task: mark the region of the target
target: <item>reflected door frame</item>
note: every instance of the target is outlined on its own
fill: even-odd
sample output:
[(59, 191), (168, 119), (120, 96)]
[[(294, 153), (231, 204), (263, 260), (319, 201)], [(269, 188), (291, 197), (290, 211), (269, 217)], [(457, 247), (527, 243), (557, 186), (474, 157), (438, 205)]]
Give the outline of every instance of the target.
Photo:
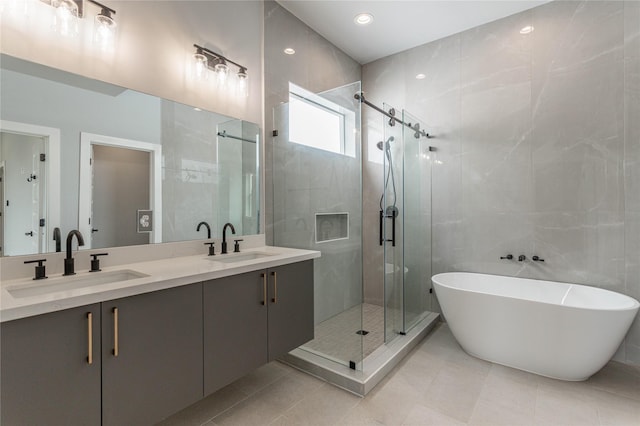
[(40, 237), (44, 242), (41, 248), (43, 252), (49, 252), (54, 250), (52, 234), (48, 231), (60, 226), (61, 218), (61, 200), (60, 153), (60, 129), (26, 123), (17, 122), (5, 120), (0, 120), (0, 131), (44, 138), (46, 141), (46, 159), (47, 181), (45, 191), (47, 195), (45, 215), (45, 226), (43, 231), (45, 235)]
[(162, 146), (158, 144), (89, 133), (81, 131), (80, 138), (80, 168), (79, 191), (79, 222), (78, 229), (85, 238), (85, 245), (80, 249), (91, 249), (92, 224), (89, 222), (92, 217), (92, 193), (93, 189), (91, 161), (92, 151), (92, 145), (101, 145), (149, 152), (151, 156), (150, 179), (150, 205), (153, 211), (153, 230), (150, 234), (149, 243), (162, 243), (162, 176), (161, 172)]

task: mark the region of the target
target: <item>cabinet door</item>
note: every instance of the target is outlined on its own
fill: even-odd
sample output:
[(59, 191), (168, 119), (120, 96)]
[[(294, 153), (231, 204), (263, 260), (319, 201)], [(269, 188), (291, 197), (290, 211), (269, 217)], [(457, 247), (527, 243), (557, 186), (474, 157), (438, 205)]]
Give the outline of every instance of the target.
[(267, 280), (266, 271), (257, 271), (204, 282), (204, 394), (208, 395), (239, 378), (267, 362), (267, 307), (266, 302)]
[(269, 340), (269, 361), (274, 360), (297, 347), (313, 339), (314, 335), (313, 260), (301, 262), (268, 269), (269, 287), (269, 312), (268, 316)]
[(102, 303), (103, 389), (103, 425), (144, 425), (154, 423), (202, 398), (202, 284), (193, 284)]
[(0, 423), (6, 426), (21, 425), (100, 425), (100, 376), (101, 372), (100, 357), (100, 304), (95, 304), (7, 322), (0, 324), (0, 375), (1, 379), (0, 390)]

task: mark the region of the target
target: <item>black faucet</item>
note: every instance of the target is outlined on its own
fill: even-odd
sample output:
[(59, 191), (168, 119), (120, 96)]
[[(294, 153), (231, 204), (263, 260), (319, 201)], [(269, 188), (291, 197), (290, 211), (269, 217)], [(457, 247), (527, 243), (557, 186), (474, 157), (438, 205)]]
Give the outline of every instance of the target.
[(56, 244), (56, 252), (61, 252), (61, 233), (60, 228), (56, 227), (55, 227), (53, 231), (53, 239), (55, 240)]
[(72, 241), (74, 236), (77, 236), (78, 246), (84, 246), (84, 242), (82, 234), (77, 230), (73, 230), (68, 233), (66, 241), (66, 257), (64, 261), (64, 275), (75, 275), (74, 268), (74, 259), (72, 256)]
[(235, 235), (235, 230), (234, 226), (230, 223), (226, 223), (223, 228), (223, 232), (222, 249), (221, 254), (225, 254), (227, 253), (227, 249), (226, 234), (227, 227), (230, 227), (233, 234)]
[(210, 227), (208, 223), (204, 221), (201, 221), (197, 226), (197, 232), (199, 232), (202, 225), (204, 225), (207, 229), (207, 239), (211, 239), (211, 231)]

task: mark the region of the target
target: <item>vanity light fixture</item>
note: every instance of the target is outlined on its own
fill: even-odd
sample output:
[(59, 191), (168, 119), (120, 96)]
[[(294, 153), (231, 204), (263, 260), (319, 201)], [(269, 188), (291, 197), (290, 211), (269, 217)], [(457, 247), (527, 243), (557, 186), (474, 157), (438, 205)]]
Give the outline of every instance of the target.
[[(194, 44), (196, 51), (193, 56), (193, 65), (194, 77), (202, 80), (207, 79), (209, 70), (215, 72), (218, 87), (225, 87), (232, 83), (240, 96), (247, 96), (248, 79), (247, 68), (244, 66), (232, 61), (220, 54), (198, 45)], [(238, 68), (238, 71), (234, 77), (230, 73), (230, 64)], [(231, 82), (229, 81), (230, 77), (235, 79)]]
[[(78, 35), (79, 31), (79, 19), (83, 18), (85, 14), (85, 4), (84, 0), (39, 0), (55, 8), (53, 24), (53, 30), (66, 37), (74, 37)], [(94, 34), (93, 38), (94, 42), (100, 49), (104, 50), (108, 48), (112, 45), (117, 25), (113, 17), (117, 12), (113, 9), (108, 7), (94, 0), (85, 0), (99, 7), (101, 11), (94, 17)]]
[(370, 24), (373, 20), (373, 16), (369, 13), (360, 13), (354, 17), (354, 22), (358, 25), (366, 25)]
[(424, 73), (420, 73), (415, 76), (416, 79), (421, 80), (426, 78), (426, 75)]
[(292, 48), (289, 47), (284, 49), (284, 53), (288, 55), (292, 55), (296, 53), (296, 51)]

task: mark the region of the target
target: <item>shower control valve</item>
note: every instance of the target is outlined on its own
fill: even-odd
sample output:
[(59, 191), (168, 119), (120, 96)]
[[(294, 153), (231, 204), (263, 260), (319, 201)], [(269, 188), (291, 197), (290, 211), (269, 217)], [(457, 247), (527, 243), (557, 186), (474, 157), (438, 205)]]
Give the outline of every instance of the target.
[(500, 259), (504, 260), (504, 259), (508, 260), (512, 260), (513, 259), (513, 255), (512, 254), (508, 254), (505, 256), (500, 257)]

